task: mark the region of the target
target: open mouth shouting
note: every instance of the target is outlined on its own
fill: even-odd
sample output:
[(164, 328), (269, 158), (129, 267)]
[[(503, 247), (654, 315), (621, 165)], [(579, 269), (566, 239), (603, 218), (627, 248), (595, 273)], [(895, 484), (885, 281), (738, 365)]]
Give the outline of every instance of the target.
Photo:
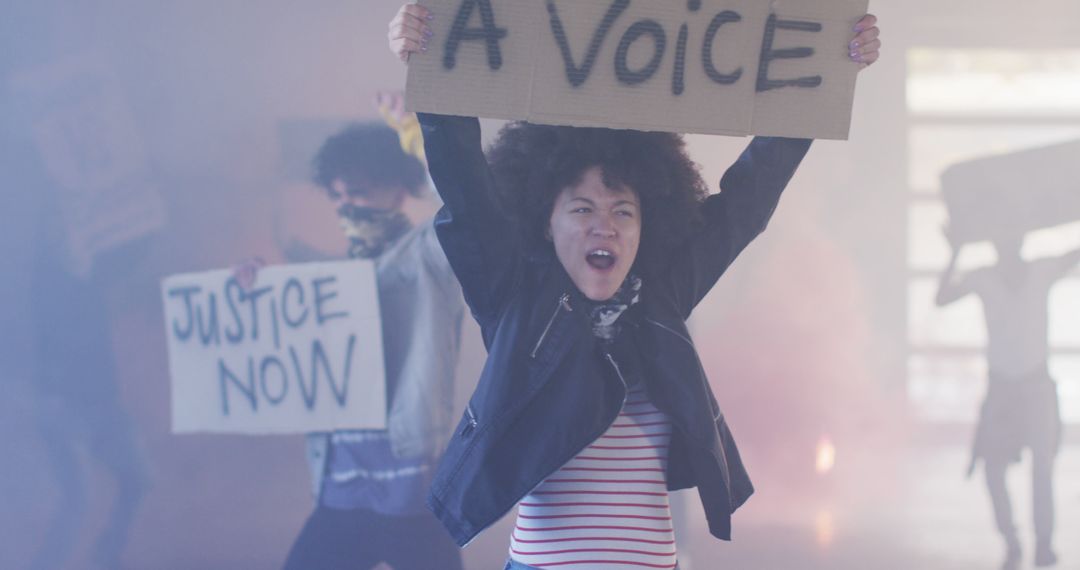
[(594, 269), (601, 271), (608, 271), (613, 268), (617, 260), (616, 255), (608, 249), (598, 248), (590, 251), (586, 254), (586, 261), (588, 265)]
[(598, 301), (610, 299), (626, 277), (636, 257), (641, 235), (641, 207), (639, 198), (633, 190), (625, 186), (609, 187), (605, 185), (601, 168), (595, 165), (586, 170), (578, 183), (564, 188), (557, 197), (549, 220), (548, 237), (552, 242), (558, 259), (575, 285), (589, 300)]

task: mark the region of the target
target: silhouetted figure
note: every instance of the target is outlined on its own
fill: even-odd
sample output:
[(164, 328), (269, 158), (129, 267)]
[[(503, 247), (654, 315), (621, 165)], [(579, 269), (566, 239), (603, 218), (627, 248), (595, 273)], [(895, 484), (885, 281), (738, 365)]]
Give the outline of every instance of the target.
[(131, 526), (148, 481), (135, 434), (135, 426), (122, 401), (118, 385), (107, 296), (109, 289), (130, 276), (134, 258), (146, 243), (130, 243), (98, 256), (90, 275), (82, 276), (71, 270), (65, 253), (63, 228), (56, 205), (48, 205), (41, 209), (32, 279), (31, 308), (33, 323), (34, 392), (37, 396), (37, 424), (51, 467), (51, 473), (60, 489), (60, 499), (31, 567), (35, 569), (62, 568), (70, 557), (86, 522), (88, 490), (86, 457), (107, 470), (115, 482), (115, 492), (108, 520), (94, 543), (92, 561), (101, 568), (118, 569)]
[(936, 301), (941, 307), (974, 293), (982, 300), (988, 338), (986, 355), (989, 369), (988, 390), (980, 412), (969, 473), (973, 471), (979, 459), (983, 462), (997, 527), (1006, 542), (1006, 555), (1002, 569), (1011, 570), (1019, 567), (1021, 548), (1013, 518), (1005, 477), (1008, 465), (1019, 461), (1024, 447), (1031, 449), (1033, 476), (1033, 509), (1036, 540), (1035, 562), (1037, 566), (1051, 566), (1057, 561), (1052, 545), (1054, 518), (1052, 479), (1054, 462), (1060, 443), (1061, 427), (1056, 386), (1048, 371), (1048, 297), (1052, 285), (1080, 262), (1080, 249), (1060, 257), (1026, 261), (1021, 257), (1022, 235), (997, 238), (994, 242), (998, 257), (997, 265), (975, 270), (959, 278), (955, 274), (960, 247), (955, 248), (947, 269), (942, 275)]

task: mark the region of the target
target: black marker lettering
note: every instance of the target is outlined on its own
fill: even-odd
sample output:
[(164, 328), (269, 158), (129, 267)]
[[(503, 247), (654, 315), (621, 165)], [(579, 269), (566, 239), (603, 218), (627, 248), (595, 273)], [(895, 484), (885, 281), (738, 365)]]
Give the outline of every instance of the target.
[(741, 14), (727, 10), (718, 14), (712, 19), (706, 32), (702, 49), (702, 60), (706, 75), (713, 81), (722, 85), (731, 85), (738, 81), (744, 70), (740, 67), (730, 74), (723, 74), (716, 69), (713, 57), (715, 37), (722, 25), (731, 22), (737, 22), (741, 20)]
[(243, 339), (244, 333), (244, 328), (237, 304), (243, 301), (243, 290), (235, 278), (231, 278), (226, 281), (224, 294), (229, 311), (236, 326), (235, 332), (226, 327), (224, 331), (226, 340), (231, 344), (237, 344)]
[(272, 297), (270, 302), (272, 323), (273, 339), (275, 349), (280, 351), (280, 337), (279, 322), (277, 306), (277, 299)]
[[(305, 406), (309, 410), (313, 409), (317, 395), (317, 378), (313, 373), (310, 385), (306, 384), (303, 370), (299, 356), (295, 348), (290, 345), (289, 352), (297, 380)], [(312, 367), (314, 373), (314, 364)]]
[[(659, 68), (666, 48), (666, 35), (661, 25), (654, 20), (642, 20), (635, 23), (624, 33), (617, 50), (615, 58), (615, 73), (619, 82), (628, 85), (636, 85), (646, 81), (652, 77)], [(654, 44), (654, 53), (652, 59), (645, 66), (638, 70), (630, 70), (627, 63), (628, 52), (631, 45), (644, 34), (652, 36)]]
[(756, 87), (756, 92), (762, 92), (774, 89), (791, 86), (807, 88), (812, 88), (820, 86), (823, 80), (821, 75), (787, 79), (776, 80), (768, 78), (768, 68), (772, 61), (779, 59), (791, 59), (811, 57), (814, 53), (814, 49), (807, 47), (792, 48), (773, 50), (776, 29), (817, 33), (822, 31), (822, 24), (813, 22), (790, 20), (778, 20), (775, 14), (771, 14), (768, 19), (764, 35)]
[(240, 390), (243, 395), (247, 398), (251, 406), (253, 412), (257, 411), (257, 402), (253, 359), (248, 357), (248, 381), (246, 385), (226, 366), (223, 359), (218, 358), (219, 382), (221, 395), (223, 415), (228, 416), (230, 412), (228, 396), (228, 386), (230, 383)]
[(200, 341), (204, 347), (212, 343), (216, 345), (220, 345), (220, 338), (217, 313), (216, 294), (210, 293), (208, 296), (208, 315), (207, 320), (209, 322), (204, 323), (202, 306), (197, 306), (195, 312)]
[[(290, 278), (285, 285), (282, 294), (282, 315), (288, 327), (295, 329), (299, 328), (304, 322), (309, 313), (308, 308), (304, 306), (304, 290), (299, 280), (295, 278)], [(298, 317), (294, 319), (290, 317), (289, 306), (290, 291), (295, 291), (298, 298), (297, 303), (303, 310)]]
[[(286, 369), (283, 363), (276, 356), (267, 356), (261, 361), (259, 374), (260, 384), (263, 395), (268, 402), (273, 405), (277, 405), (286, 397), (288, 390), (288, 377)], [(278, 382), (280, 387), (277, 396), (272, 395), (267, 387), (268, 379), (267, 370), (272, 367), (277, 369)]]
[(244, 299), (250, 302), (251, 308), (251, 340), (258, 340), (259, 333), (258, 322), (258, 313), (257, 302), (260, 297), (270, 292), (272, 288), (268, 286), (260, 289), (253, 289), (245, 292)]
[[(457, 51), (462, 41), (470, 41), (481, 40), (485, 41), (489, 68), (495, 70), (501, 68), (502, 60), (499, 41), (507, 35), (507, 29), (495, 27), (494, 13), (489, 0), (464, 0), (458, 10), (445, 44), (443, 63), (445, 69), (449, 70), (455, 68)], [(472, 15), (474, 8), (479, 8), (482, 28), (466, 28)]]
[(187, 319), (185, 327), (180, 327), (178, 322), (174, 320), (172, 326), (174, 335), (181, 341), (186, 341), (192, 334), (194, 330), (194, 323), (192, 299), (191, 298), (193, 294), (201, 292), (201, 287), (197, 286), (190, 286), (171, 289), (167, 293), (169, 297), (183, 297), (185, 305)]
[(322, 344), (318, 339), (312, 342), (311, 366), (313, 383), (317, 381), (318, 375), (316, 364), (320, 364), (327, 377), (330, 386), (336, 400), (341, 408), (346, 405), (351, 367), (351, 362), (356, 339), (356, 335), (350, 335), (347, 346), (341, 386), (335, 380), (333, 372)]
[(322, 290), (322, 285), (335, 283), (338, 279), (334, 276), (313, 279), (315, 312), (317, 322), (320, 326), (327, 321), (336, 318), (344, 318), (348, 316), (347, 312), (341, 311), (327, 314), (323, 312), (323, 303), (339, 296), (335, 290), (324, 294)]
[(630, 4), (630, 0), (615, 0), (594, 32), (583, 62), (581, 66), (576, 65), (570, 49), (568, 40), (556, 7), (554, 0), (547, 0), (547, 8), (549, 13), (551, 28), (564, 62), (567, 78), (572, 87), (578, 87), (585, 83), (592, 68), (602, 44), (615, 21)]
[(677, 42), (674, 70), (672, 78), (672, 92), (676, 95), (680, 95), (684, 92), (685, 88), (684, 76), (686, 47), (688, 36), (688, 25), (685, 23), (681, 25)]

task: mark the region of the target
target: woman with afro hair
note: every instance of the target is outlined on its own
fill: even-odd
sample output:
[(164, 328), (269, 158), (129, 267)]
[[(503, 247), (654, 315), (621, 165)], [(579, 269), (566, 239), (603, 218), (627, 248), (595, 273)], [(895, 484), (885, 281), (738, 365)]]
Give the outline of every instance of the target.
[[(506, 568), (678, 568), (668, 492), (696, 486), (712, 535), (730, 540), (731, 515), (754, 491), (728, 427), (712, 393), (685, 322), (693, 309), (750, 241), (765, 228), (783, 190), (809, 148), (811, 140), (757, 137), (724, 175), (719, 193), (710, 196), (679, 134), (509, 123), (486, 154), (482, 151), (479, 124), (475, 118), (419, 114), (430, 173), (445, 204), (435, 218), (436, 232), (482, 333), (489, 358), (433, 480), (427, 503), (460, 546), (518, 506)], [(390, 25), (390, 49), (403, 60), (424, 55), (430, 11), (411, 3), (402, 7)], [(859, 22), (851, 57), (864, 67), (878, 58), (876, 18), (868, 15)]]

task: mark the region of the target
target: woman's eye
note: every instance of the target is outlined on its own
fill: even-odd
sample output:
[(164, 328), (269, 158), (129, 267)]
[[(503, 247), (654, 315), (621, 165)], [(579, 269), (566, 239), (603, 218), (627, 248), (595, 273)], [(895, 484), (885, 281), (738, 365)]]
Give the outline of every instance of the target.
[(580, 207), (573, 210), (572, 209), (572, 213), (587, 213), (591, 212), (591, 209), (587, 207)]
[(634, 213), (633, 212), (624, 210), (625, 211), (620, 211), (616, 212), (617, 215), (629, 218), (633, 218), (634, 217)]

